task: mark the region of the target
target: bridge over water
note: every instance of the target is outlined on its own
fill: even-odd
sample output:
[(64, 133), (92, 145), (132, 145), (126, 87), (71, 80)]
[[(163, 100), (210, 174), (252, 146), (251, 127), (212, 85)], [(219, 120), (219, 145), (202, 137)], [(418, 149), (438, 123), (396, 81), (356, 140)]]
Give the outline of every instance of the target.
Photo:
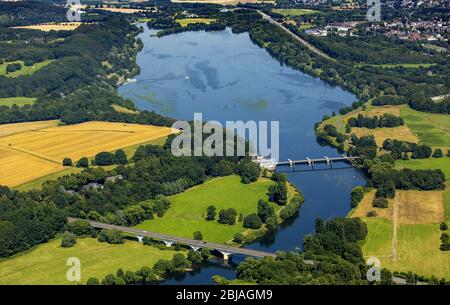
[(178, 237), (170, 235), (147, 231), (134, 228), (114, 225), (82, 219), (68, 217), (68, 222), (74, 222), (78, 220), (81, 220), (89, 222), (90, 226), (94, 228), (114, 230), (134, 235), (138, 238), (139, 242), (143, 242), (144, 236), (163, 241), (168, 246), (177, 243), (189, 246), (194, 250), (197, 250), (201, 248), (205, 248), (218, 251), (223, 255), (224, 260), (227, 260), (233, 254), (240, 254), (260, 258), (267, 257), (265, 256), (275, 257), (277, 254), (267, 252), (242, 248), (215, 243), (204, 241), (195, 240), (187, 238)]

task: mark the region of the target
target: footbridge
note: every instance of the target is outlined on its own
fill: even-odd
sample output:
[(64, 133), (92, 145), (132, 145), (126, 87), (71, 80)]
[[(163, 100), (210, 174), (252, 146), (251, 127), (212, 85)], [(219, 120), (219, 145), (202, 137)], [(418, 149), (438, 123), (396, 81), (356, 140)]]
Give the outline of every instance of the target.
[(265, 256), (275, 257), (277, 254), (266, 252), (242, 248), (215, 243), (204, 241), (195, 240), (187, 238), (178, 237), (166, 234), (157, 233), (144, 230), (140, 230), (135, 228), (113, 225), (100, 222), (86, 220), (69, 217), (67, 222), (74, 222), (78, 220), (88, 221), (91, 227), (101, 229), (114, 230), (133, 235), (142, 243), (144, 237), (148, 237), (160, 240), (166, 244), (166, 246), (170, 246), (176, 243), (189, 246), (196, 251), (202, 248), (219, 251), (223, 256), (224, 260), (228, 260), (231, 255), (238, 254), (260, 258), (267, 257)]
[(359, 158), (356, 156), (348, 156), (342, 155), (338, 157), (329, 157), (325, 156), (322, 158), (318, 158), (310, 159), (312, 158), (307, 158), (300, 160), (293, 160), (289, 159), (286, 161), (276, 162), (277, 166), (283, 165), (287, 165), (290, 167), (295, 167), (295, 165), (307, 164), (309, 166), (314, 166), (314, 164), (319, 163), (326, 163), (326, 164), (331, 166), (334, 162), (348, 162), (350, 163), (354, 161)]

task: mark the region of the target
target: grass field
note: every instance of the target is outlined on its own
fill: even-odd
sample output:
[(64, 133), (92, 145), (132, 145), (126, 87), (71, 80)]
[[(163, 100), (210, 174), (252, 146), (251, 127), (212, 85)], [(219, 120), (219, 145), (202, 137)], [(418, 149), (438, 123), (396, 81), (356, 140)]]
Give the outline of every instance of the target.
[[(381, 260), (381, 266), (392, 271), (411, 271), (422, 275), (443, 277), (450, 278), (450, 252), (440, 251), (440, 237), (439, 222), (443, 220), (450, 221), (450, 190), (442, 192), (397, 191), (398, 203), (397, 252), (396, 261), (391, 260), (393, 231), (392, 216), (389, 218), (389, 213), (375, 217), (365, 217), (357, 212), (360, 206), (351, 213), (350, 217), (360, 217), (368, 225), (368, 236), (362, 246), (362, 250), (365, 257), (376, 256)], [(383, 209), (372, 209), (378, 212)], [(393, 209), (390, 207), (391, 215)]]
[[(114, 151), (120, 148), (127, 148), (128, 153), (133, 152), (139, 144), (145, 143), (165, 137), (171, 133), (171, 128), (144, 125), (104, 122), (87, 122), (82, 124), (44, 128), (37, 128), (33, 123), (20, 123), (19, 128), (22, 132), (10, 135), (8, 133), (19, 132), (14, 128), (14, 124), (0, 125), (0, 134), (7, 135), (0, 138), (0, 185), (17, 186), (64, 169), (61, 165), (63, 159), (69, 156), (74, 162), (84, 156), (90, 157), (101, 151)], [(35, 123), (38, 124), (55, 124), (55, 121)], [(17, 164), (21, 165), (21, 171), (17, 171)]]
[(383, 142), (387, 139), (394, 139), (406, 141), (414, 143), (418, 143), (419, 139), (415, 136), (407, 126), (397, 126), (399, 127), (387, 128), (375, 128), (377, 129), (359, 128), (353, 127), (351, 132), (355, 134), (355, 135), (359, 137), (369, 135), (374, 135), (376, 143), (378, 147), (382, 147)]
[(36, 100), (36, 98), (20, 97), (12, 97), (10, 98), (0, 98), (0, 106), (7, 106), (9, 107), (13, 105), (18, 105), (16, 106), (21, 107), (25, 105), (29, 105), (33, 104)]
[(396, 168), (408, 168), (417, 170), (422, 169), (422, 170), (427, 169), (440, 169), (445, 173), (446, 180), (450, 180), (450, 157), (445, 157), (441, 158), (436, 158), (420, 159), (400, 160), (396, 161)]
[(200, 23), (209, 24), (216, 21), (216, 19), (200, 18), (188, 18), (184, 19), (177, 19), (176, 22), (177, 22), (183, 27), (185, 27), (190, 24)]
[[(140, 229), (162, 233), (170, 234), (183, 237), (192, 238), (195, 231), (201, 231), (203, 235), (204, 240), (215, 242), (224, 243), (233, 239), (234, 234), (245, 230), (240, 222), (233, 225), (218, 224), (217, 219), (214, 221), (206, 221), (204, 218), (208, 206), (213, 205), (217, 208), (217, 213), (222, 209), (233, 208), (237, 210), (238, 216), (241, 212), (244, 216), (257, 211), (257, 203), (259, 199), (263, 199), (267, 200), (267, 191), (272, 182), (267, 179), (263, 179), (251, 184), (241, 184), (239, 176), (227, 176), (218, 178), (208, 181), (201, 185), (192, 188), (180, 194), (170, 197), (172, 205), (163, 217), (143, 222), (136, 227)], [(280, 209), (277, 205), (273, 204), (276, 209)]]
[(115, 111), (122, 113), (137, 114), (139, 113), (139, 111), (133, 110), (123, 107), (119, 105), (113, 104), (112, 107), (113, 107)]
[[(21, 76), (30, 75), (51, 63), (54, 60), (47, 60), (37, 63), (36, 63), (32, 66), (26, 66), (23, 61), (5, 62), (7, 63), (0, 64), (0, 76), (13, 77), (17, 77)], [(12, 64), (13, 63), (17, 63), (21, 64), (21, 69), (17, 71), (6, 73), (6, 68), (8, 64)]]
[(438, 147), (446, 149), (450, 149), (450, 115), (446, 114), (435, 114), (416, 111), (406, 106), (401, 106), (401, 115), (405, 122), (405, 123), (420, 140), (424, 144), (434, 147)]
[(96, 8), (96, 9), (113, 12), (119, 13), (130, 14), (142, 12), (143, 12), (147, 11), (145, 9), (141, 9), (123, 8), (114, 8), (104, 7), (102, 8)]
[(319, 13), (320, 12), (316, 10), (306, 9), (275, 9), (272, 11), (283, 15), (286, 16), (292, 17), (304, 15), (315, 14)]
[(80, 259), (81, 265), (81, 283), (85, 283), (90, 277), (96, 277), (101, 279), (106, 275), (110, 273), (114, 273), (120, 268), (126, 270), (135, 271), (144, 266), (152, 267), (155, 262), (159, 259), (171, 259), (175, 252), (171, 250), (160, 250), (154, 247), (146, 246), (134, 241), (126, 241), (121, 245), (113, 245), (105, 243), (99, 243), (96, 239), (90, 238), (81, 238), (77, 240), (77, 244), (70, 248), (62, 248), (60, 245), (60, 239), (58, 238), (46, 243), (40, 245), (29, 251), (7, 259), (0, 260), (0, 284), (76, 284), (66, 280), (66, 273), (69, 268), (66, 264), (68, 257), (76, 257)]
[(79, 27), (82, 23), (83, 22), (64, 22), (60, 23), (56, 23), (40, 24), (24, 26), (18, 26), (13, 28), (24, 29), (31, 29), (43, 31), (47, 32), (52, 30), (55, 31), (70, 31), (74, 30)]

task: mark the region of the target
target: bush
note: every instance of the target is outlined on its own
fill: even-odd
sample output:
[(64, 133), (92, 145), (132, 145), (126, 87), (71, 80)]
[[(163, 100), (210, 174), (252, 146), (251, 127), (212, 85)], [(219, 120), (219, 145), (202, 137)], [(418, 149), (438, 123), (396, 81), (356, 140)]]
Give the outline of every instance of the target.
[(62, 164), (64, 166), (72, 166), (72, 160), (69, 158), (64, 158)]
[(233, 225), (236, 223), (236, 219), (237, 213), (235, 209), (231, 208), (224, 210), (223, 209), (219, 212), (218, 221), (219, 223)]
[(335, 126), (330, 124), (328, 124), (324, 126), (324, 130), (328, 136), (335, 137), (338, 135), (338, 132)]
[(69, 248), (75, 245), (76, 243), (76, 235), (68, 231), (65, 231), (62, 236), (61, 245), (61, 246), (65, 248)]
[(443, 157), (443, 154), (441, 149), (438, 148), (437, 147), (433, 153), (432, 157), (435, 158), (439, 158)]
[(101, 242), (106, 242), (110, 244), (123, 244), (124, 242), (124, 237), (122, 233), (116, 230), (103, 230), (99, 233), (98, 237), (98, 241)]
[(193, 234), (194, 241), (195, 240), (202, 240), (203, 238), (202, 233), (199, 231), (195, 231)]
[(382, 208), (387, 208), (388, 206), (388, 200), (386, 198), (382, 197), (375, 197), (372, 204), (373, 207)]
[(88, 221), (84, 220), (76, 220), (76, 221), (69, 223), (66, 224), (67, 231), (71, 232), (78, 236), (91, 235), (93, 230)]
[(206, 216), (206, 220), (211, 221), (215, 219), (216, 215), (216, 207), (213, 205), (212, 205), (208, 207), (207, 210)]
[(237, 243), (243, 243), (244, 241), (244, 237), (242, 233), (236, 233), (234, 236), (233, 241)]
[(86, 284), (89, 285), (100, 285), (100, 283), (98, 279), (94, 277), (92, 277), (88, 279)]
[(186, 257), (183, 254), (179, 253), (175, 253), (172, 258), (171, 262), (173, 266), (176, 270), (184, 270), (190, 267), (190, 264)]
[(351, 207), (353, 208), (357, 207), (360, 202), (363, 198), (365, 193), (364, 187), (360, 186), (357, 186), (352, 190), (351, 195)]
[(125, 153), (122, 149), (118, 149), (114, 154), (115, 163), (120, 165), (124, 165), (128, 163), (128, 159), (126, 154)]
[(87, 168), (89, 166), (89, 162), (87, 157), (84, 157), (80, 158), (77, 162), (76, 167), (81, 168)]
[(251, 214), (244, 217), (243, 226), (245, 228), (255, 229), (259, 229), (261, 227), (262, 223), (262, 221), (260, 217), (256, 214)]
[(440, 225), (440, 230), (444, 231), (448, 230), (448, 226), (447, 223), (443, 222), (441, 222)]
[(377, 215), (376, 211), (371, 210), (371, 211), (368, 212), (366, 216), (369, 217), (376, 217)]
[(287, 202), (287, 197), (288, 197), (287, 193), (287, 189), (286, 182), (282, 181), (278, 181), (275, 185), (271, 185), (269, 188), (268, 192), (269, 200), (276, 203), (280, 205), (285, 205)]
[(189, 250), (187, 257), (187, 260), (191, 262), (193, 264), (201, 264), (202, 260), (203, 262), (203, 257), (201, 253), (199, 251)]

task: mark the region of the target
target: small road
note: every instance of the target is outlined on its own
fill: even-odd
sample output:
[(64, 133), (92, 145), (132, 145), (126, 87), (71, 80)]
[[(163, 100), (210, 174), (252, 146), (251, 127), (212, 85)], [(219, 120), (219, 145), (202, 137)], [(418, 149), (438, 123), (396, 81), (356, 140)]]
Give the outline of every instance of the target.
[(332, 61), (337, 61), (333, 58), (332, 58), (306, 41), (298, 36), (283, 25), (268, 15), (258, 10), (258, 12), (262, 15), (263, 19), (264, 19), (275, 25), (279, 27), (287, 33), (296, 40), (313, 52), (320, 56)]
[(397, 194), (394, 198), (393, 212), (393, 229), (392, 248), (392, 255), (391, 259), (395, 262), (396, 261), (396, 257), (397, 251), (396, 253), (397, 239), (397, 232), (398, 212), (398, 198)]
[[(133, 228), (129, 227), (118, 226), (94, 221), (88, 221), (91, 226), (95, 228), (105, 229), (110, 230), (115, 230), (130, 234), (137, 236), (153, 238), (168, 242), (179, 243), (185, 245), (192, 246), (190, 247), (206, 248), (219, 251), (223, 254), (240, 254), (260, 258), (269, 256), (274, 258), (277, 254), (272, 253), (254, 250), (236, 247), (215, 243), (204, 241), (195, 240), (187, 238), (178, 237), (170, 235), (146, 231)], [(68, 222), (73, 222), (77, 220), (82, 220), (75, 218), (68, 218)]]

